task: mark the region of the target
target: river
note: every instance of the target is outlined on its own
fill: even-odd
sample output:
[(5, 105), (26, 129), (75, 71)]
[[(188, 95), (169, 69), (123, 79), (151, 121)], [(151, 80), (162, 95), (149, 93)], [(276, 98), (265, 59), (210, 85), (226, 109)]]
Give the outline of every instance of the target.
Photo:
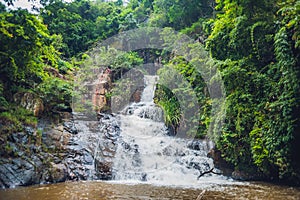
[(247, 182), (228, 182), (228, 184), (205, 184), (197, 188), (189, 187), (183, 187), (161, 186), (149, 184), (137, 183), (125, 183), (97, 181), (88, 181), (86, 182), (68, 182), (55, 184), (35, 186), (25, 187), (21, 187), (13, 189), (0, 190), (0, 199), (3, 200), (71, 200), (88, 199), (96, 200), (133, 199), (155, 199), (159, 200), (176, 199), (194, 200), (201, 199), (250, 199), (275, 200), (296, 200), (300, 199), (300, 189), (289, 187), (272, 185), (270, 184), (254, 182), (251, 183)]

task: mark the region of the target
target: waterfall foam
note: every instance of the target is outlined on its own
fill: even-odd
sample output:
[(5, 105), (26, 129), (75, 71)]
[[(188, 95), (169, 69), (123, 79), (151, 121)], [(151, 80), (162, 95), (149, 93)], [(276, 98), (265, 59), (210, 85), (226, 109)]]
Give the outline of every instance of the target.
[[(149, 183), (165, 184), (170, 185), (193, 185), (199, 183), (197, 179), (200, 173), (207, 171), (214, 167), (212, 159), (207, 157), (208, 148), (209, 144), (205, 141), (198, 141), (198, 150), (189, 148), (189, 141), (185, 139), (168, 136), (167, 128), (163, 122), (163, 113), (161, 109), (154, 104), (153, 100), (156, 82), (158, 78), (157, 76), (145, 76), (145, 87), (142, 95), (141, 102), (132, 104), (125, 109), (118, 117), (120, 123), (121, 133), (117, 141), (118, 145), (113, 161), (112, 170), (112, 175), (114, 180), (123, 181), (145, 181)], [(217, 178), (219, 180), (221, 176), (210, 174), (203, 178), (207, 180)]]

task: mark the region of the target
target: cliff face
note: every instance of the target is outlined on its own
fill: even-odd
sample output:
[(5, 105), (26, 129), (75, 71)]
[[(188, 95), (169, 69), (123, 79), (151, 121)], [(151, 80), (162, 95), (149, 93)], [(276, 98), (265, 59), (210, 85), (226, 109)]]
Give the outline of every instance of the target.
[[(109, 120), (110, 116), (106, 115), (100, 119), (87, 117), (79, 114), (75, 115), (68, 112), (59, 112), (54, 115), (49, 113), (45, 113), (43, 102), (40, 98), (31, 93), (16, 93), (14, 96), (15, 103), (26, 109), (39, 119), (37, 124), (33, 125), (22, 125), (20, 129), (10, 129), (13, 131), (8, 131), (10, 127), (15, 125), (0, 120), (0, 133), (1, 131), (0, 144), (2, 147), (0, 153), (0, 188), (9, 188), (17, 186), (25, 186), (34, 184), (62, 182), (68, 180), (111, 179), (111, 174), (109, 164), (109, 158), (106, 154), (113, 153), (114, 149), (113, 144), (109, 145), (104, 151), (105, 155), (95, 155), (95, 149), (98, 149), (99, 138), (103, 138), (113, 128), (116, 135), (119, 131), (117, 123), (112, 128)], [(93, 82), (90, 89), (89, 101), (92, 102), (95, 113), (105, 113), (110, 112), (110, 100), (107, 96), (112, 88), (111, 74), (110, 71), (106, 71), (98, 75), (98, 79)], [(103, 129), (99, 128), (102, 123)]]
[[(4, 151), (1, 151), (0, 164), (0, 187), (2, 188), (36, 184), (42, 183), (63, 181), (67, 179), (65, 172), (67, 171), (66, 167), (59, 162), (61, 154), (60, 154), (64, 147), (68, 142), (72, 134), (76, 134), (76, 130), (72, 127), (67, 126), (69, 123), (57, 125), (53, 127), (53, 122), (46, 120), (40, 120), (37, 127), (31, 127), (29, 126), (23, 127), (23, 131), (15, 132), (9, 134), (5, 137), (5, 141), (1, 141), (5, 147)], [(1, 126), (5, 126), (3, 123)]]
[(94, 82), (91, 89), (92, 91), (92, 103), (94, 107), (94, 109), (97, 113), (101, 112), (105, 112), (109, 111), (109, 104), (110, 104), (109, 100), (106, 96), (111, 89), (112, 85), (110, 74), (110, 73), (108, 70), (106, 73), (102, 73), (98, 75), (98, 79)]
[(100, 120), (90, 118), (80, 114), (74, 115), (67, 113), (61, 113), (61, 121), (58, 123), (43, 119), (40, 120), (37, 128), (25, 127), (23, 131), (10, 134), (5, 142), (6, 148), (5, 152), (1, 152), (0, 163), (0, 188), (10, 188), (18, 186), (26, 186), (34, 184), (62, 182), (68, 180), (88, 180), (111, 179), (112, 175), (111, 166), (113, 157), (116, 150), (115, 140), (120, 135), (120, 129), (116, 120), (110, 114), (103, 114)]

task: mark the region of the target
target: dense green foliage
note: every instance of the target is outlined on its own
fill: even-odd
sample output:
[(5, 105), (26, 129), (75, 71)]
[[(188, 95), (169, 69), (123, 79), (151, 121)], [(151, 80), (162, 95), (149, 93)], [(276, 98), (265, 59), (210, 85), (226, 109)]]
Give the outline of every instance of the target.
[[(221, 74), (225, 86), (226, 102), (220, 115), (225, 115), (225, 122), (218, 137), (212, 136), (223, 157), (238, 170), (260, 172), (270, 179), (300, 182), (300, 159), (297, 155), (300, 150), (300, 82), (300, 39), (300, 0), (294, 0), (190, 0), (186, 1), (156, 0), (131, 0), (126, 6), (120, 1), (111, 2), (78, 0), (68, 3), (58, 0), (41, 0), (44, 6), (36, 16), (22, 10), (6, 11), (4, 6), (0, 4), (0, 101), (1, 119), (16, 123), (25, 123), (23, 118), (16, 120), (9, 110), (9, 106), (13, 104), (13, 95), (21, 91), (31, 92), (42, 98), (48, 110), (66, 110), (71, 97), (71, 85), (69, 84), (74, 66), (61, 58), (67, 58), (74, 61), (74, 57), (87, 65), (92, 65), (83, 53), (94, 46), (98, 42), (123, 31), (145, 26), (170, 27), (197, 40), (188, 47), (195, 52), (203, 43)], [(190, 61), (171, 52), (149, 50), (139, 50), (135, 53), (121, 53), (112, 48), (102, 52), (96, 64), (110, 66), (118, 78), (133, 66), (149, 61), (149, 54), (154, 54), (155, 59), (161, 59), (161, 63), (167, 66), (158, 72), (162, 76), (173, 76), (181, 74), (190, 86), (179, 84), (177, 89), (171, 89), (162, 84), (157, 87), (155, 102), (165, 110), (165, 122), (175, 133), (186, 119), (178, 102), (180, 97), (194, 90), (201, 115), (190, 119), (197, 122), (197, 131), (192, 133), (199, 137), (205, 136), (210, 124), (217, 116), (211, 115), (213, 101), (210, 97), (207, 84), (214, 79), (203, 81), (204, 72), (199, 73), (196, 69), (197, 63), (207, 63), (201, 57)], [(54, 70), (65, 77), (55, 77)], [(164, 36), (168, 42), (168, 28)], [(13, 3), (13, 0), (4, 0), (8, 3)], [(171, 69), (178, 71), (172, 74)]]
[[(299, 72), (299, 1), (256, 1), (246, 0), (242, 1), (224, 0), (218, 0), (215, 8), (216, 18), (208, 19), (199, 14), (197, 23), (186, 23), (187, 27), (181, 26), (182, 32), (200, 39), (208, 37), (205, 43), (211, 55), (216, 61), (225, 85), (226, 97), (226, 103), (224, 108), (225, 120), (220, 137), (214, 137), (217, 146), (221, 151), (228, 162), (234, 165), (236, 169), (253, 173), (260, 172), (269, 178), (292, 181), (296, 184), (300, 177), (300, 160), (296, 152), (300, 151), (299, 128), (300, 77)], [(186, 77), (192, 85), (198, 97), (204, 97), (204, 99), (198, 99), (199, 104), (209, 108), (209, 100), (205, 101), (205, 86), (201, 78), (191, 74), (193, 68), (190, 62), (183, 63), (175, 56), (170, 59), (169, 63), (174, 63), (173, 67)], [(166, 23), (168, 12), (164, 12), (164, 17), (157, 15), (159, 19), (165, 19), (164, 25), (168, 25), (178, 29), (178, 23), (174, 26), (170, 23)], [(205, 109), (204, 116), (209, 116), (210, 109)], [(168, 107), (163, 104), (165, 100), (157, 103), (164, 108)], [(208, 127), (204, 125), (204, 129), (200, 129), (203, 133)], [(184, 19), (188, 20), (188, 15), (183, 15)], [(203, 121), (209, 122), (213, 116)], [(172, 95), (166, 99), (172, 100)], [(200, 118), (200, 125), (204, 123)], [(170, 106), (175, 104), (170, 101)], [(203, 39), (198, 41), (204, 43)], [(176, 116), (176, 111), (172, 115)]]
[(172, 27), (177, 30), (190, 26), (200, 18), (206, 18), (212, 15), (213, 11), (213, 1), (209, 0), (191, 0), (185, 1), (175, 0), (153, 0), (153, 12), (149, 20), (150, 25), (154, 26), (165, 27), (167, 26)]
[[(190, 136), (205, 137), (210, 121), (211, 99), (209, 98), (207, 86), (204, 81), (201, 72), (196, 69), (196, 64), (192, 65), (193, 61), (188, 62), (181, 56), (177, 56), (173, 58), (162, 68), (158, 72), (160, 79), (156, 89), (156, 92), (154, 100), (164, 111), (165, 121), (172, 133), (176, 134), (177, 130), (180, 128)], [(190, 123), (193, 127), (185, 126)], [(204, 65), (202, 65), (203, 69)]]
[(259, 1), (225, 1), (218, 1), (218, 8), (221, 12), (213, 22), (213, 29), (207, 43), (208, 48), (214, 58), (222, 60), (219, 67), (222, 72), (227, 94), (226, 115), (226, 121), (221, 138), (217, 143), (218, 148), (222, 151), (225, 158), (239, 169), (257, 168), (266, 175), (275, 179), (299, 180), (299, 158), (295, 155), (299, 148), (299, 100), (300, 95), (299, 80), (299, 31), (297, 26), (300, 6), (299, 1)]
[[(60, 58), (60, 55), (55, 48), (59, 42), (59, 37), (55, 35), (50, 35), (46, 27), (43, 23), (42, 19), (24, 10), (17, 10), (15, 11), (4, 11), (0, 13), (0, 62), (0, 98), (2, 115), (2, 121), (15, 123), (24, 122), (23, 117), (28, 115), (16, 114), (19, 108), (15, 104), (14, 95), (19, 94), (30, 93), (37, 98), (42, 100), (46, 111), (50, 111), (60, 103), (66, 107), (70, 107), (71, 91), (71, 83), (65, 80), (59, 80), (64, 86), (59, 93), (54, 91), (49, 85), (55, 86), (55, 88), (59, 88), (56, 79), (49, 69), (55, 72), (65, 74), (65, 79), (69, 76), (68, 74), (72, 68), (70, 64)], [(11, 120), (11, 116), (14, 115), (15, 120)], [(61, 97), (61, 92), (67, 94)]]
[(171, 136), (172, 135), (176, 135), (177, 130), (180, 125), (181, 115), (180, 103), (176, 97), (169, 88), (163, 85), (157, 84), (156, 92), (155, 93), (154, 102), (162, 108), (164, 113), (164, 119), (165, 123), (169, 130)]
[(71, 57), (86, 51), (94, 43), (98, 40), (104, 39), (117, 33), (123, 21), (120, 16), (121, 10), (121, 6), (110, 2), (106, 3), (94, 3), (87, 1), (75, 1), (71, 3), (64, 3), (59, 0), (57, 0), (52, 3), (46, 5), (41, 11), (41, 15), (44, 19), (45, 25), (46, 23), (51, 34), (61, 34), (63, 42), (61, 48), (63, 55), (67, 57)]
[(50, 65), (55, 64), (57, 55), (52, 44), (55, 39), (48, 34), (45, 24), (44, 26), (41, 21), (34, 16), (25, 11), (20, 10), (1, 13), (1, 80), (3, 84), (9, 84), (4, 86), (4, 88), (12, 87), (12, 84), (16, 86), (22, 85), (25, 87), (33, 87), (34, 82), (38, 83), (41, 82), (44, 75), (43, 70), (44, 63), (48, 62)]

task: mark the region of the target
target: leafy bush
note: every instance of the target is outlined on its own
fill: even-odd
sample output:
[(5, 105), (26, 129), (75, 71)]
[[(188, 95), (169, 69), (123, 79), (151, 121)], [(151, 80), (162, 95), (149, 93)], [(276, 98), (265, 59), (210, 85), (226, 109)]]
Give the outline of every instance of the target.
[(164, 86), (157, 83), (156, 87), (154, 99), (154, 102), (162, 108), (164, 113), (164, 120), (166, 125), (171, 133), (172, 134), (176, 134), (177, 130), (180, 125), (181, 116), (181, 112), (180, 105), (178, 100), (174, 95), (171, 90)]
[(43, 83), (42, 83), (37, 87), (37, 91), (42, 99), (45, 105), (45, 109), (48, 111), (52, 112), (64, 110), (70, 110), (71, 108), (71, 104), (73, 92), (73, 86), (71, 83), (61, 79), (52, 77), (49, 77), (45, 79)]

